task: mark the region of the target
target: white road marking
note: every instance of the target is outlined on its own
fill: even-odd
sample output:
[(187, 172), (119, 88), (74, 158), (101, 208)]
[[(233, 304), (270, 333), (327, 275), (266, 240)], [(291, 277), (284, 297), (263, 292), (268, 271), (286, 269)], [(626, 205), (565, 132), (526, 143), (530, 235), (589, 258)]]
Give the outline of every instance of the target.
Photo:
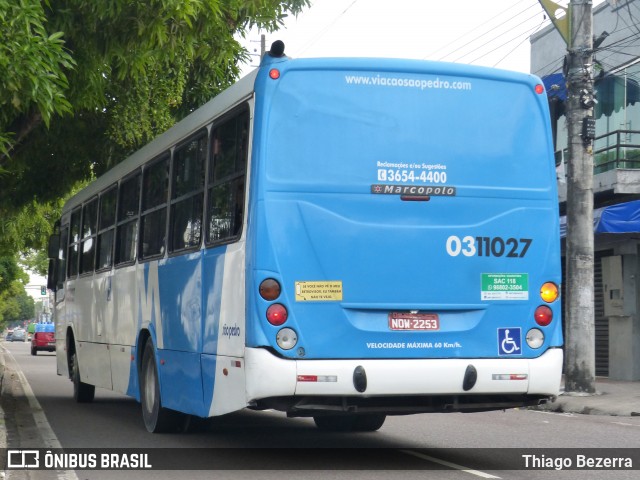
[[(16, 369), (16, 373), (32, 411), (33, 418), (40, 434), (43, 440), (43, 448), (50, 449), (62, 449), (62, 446), (57, 438), (50, 425), (43, 410), (21, 369)], [(56, 475), (59, 480), (79, 480), (74, 470), (67, 470), (65, 471), (56, 471)], [(11, 356), (13, 364), (18, 365), (10, 351), (4, 347), (3, 349), (5, 354)], [(8, 471), (6, 477), (10, 480), (12, 471)]]
[(621, 422), (610, 422), (613, 424), (625, 426), (640, 427), (640, 424), (636, 424)]
[(481, 471), (468, 468), (464, 466), (460, 465), (430, 456), (422, 453), (409, 450), (399, 450), (400, 452), (417, 457), (422, 459), (458, 470), (473, 475), (483, 478), (495, 479), (499, 479), (502, 477), (495, 476)]

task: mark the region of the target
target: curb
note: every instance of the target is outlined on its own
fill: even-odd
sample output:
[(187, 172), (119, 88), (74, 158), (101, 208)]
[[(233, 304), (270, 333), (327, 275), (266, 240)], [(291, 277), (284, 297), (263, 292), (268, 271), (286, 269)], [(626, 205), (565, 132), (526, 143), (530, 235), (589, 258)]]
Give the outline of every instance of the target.
[(614, 393), (603, 391), (598, 391), (592, 395), (581, 395), (561, 394), (550, 402), (539, 406), (537, 410), (559, 413), (569, 413), (587, 415), (597, 415), (610, 416), (633, 417), (640, 416), (639, 408), (640, 404), (635, 399), (633, 395), (629, 393)]
[[(0, 401), (0, 449), (6, 449), (8, 445), (7, 444), (7, 437), (6, 439), (7, 431), (5, 417), (5, 413), (2, 407), (2, 402)], [(4, 355), (5, 350), (4, 347), (0, 346), (0, 400), (4, 393), (3, 391), (4, 385), (5, 362)]]

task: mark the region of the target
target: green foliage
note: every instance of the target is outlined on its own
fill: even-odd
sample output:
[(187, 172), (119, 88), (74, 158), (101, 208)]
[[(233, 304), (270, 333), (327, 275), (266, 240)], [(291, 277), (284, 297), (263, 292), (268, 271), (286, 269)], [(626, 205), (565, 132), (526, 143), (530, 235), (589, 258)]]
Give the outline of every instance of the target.
[(24, 288), (29, 279), (28, 275), (20, 268), (16, 259), (14, 256), (5, 256), (0, 258), (0, 323), (5, 323), (25, 320), (33, 316), (34, 306), (33, 298), (29, 297)]
[(300, 13), (310, 0), (0, 0), (0, 252), (41, 249), (48, 230), (44, 221), (51, 221), (61, 198), (79, 181), (101, 174), (234, 82), (239, 73), (238, 62), (248, 56), (236, 39), (254, 25), (273, 32), (287, 15)]
[(35, 316), (35, 303), (32, 297), (26, 293), (23, 282), (17, 281), (12, 281), (8, 289), (0, 292), (0, 324), (4, 323), (6, 325), (13, 324), (31, 319)]
[[(238, 74), (238, 61), (247, 58), (247, 53), (233, 37), (256, 25), (271, 31), (281, 24), (287, 13), (299, 13), (309, 0), (154, 0), (143, 2), (124, 0), (61, 0), (43, 5), (39, 0), (0, 0), (0, 99), (3, 113), (0, 119), (0, 148), (6, 150), (9, 142), (16, 143), (11, 162), (6, 155), (0, 157), (0, 168), (19, 175), (11, 184), (13, 203), (20, 204), (36, 196), (50, 199), (66, 191), (76, 180), (87, 177), (91, 168), (99, 174), (148, 141), (233, 82)], [(47, 178), (63, 182), (33, 182), (38, 172), (50, 172)], [(54, 114), (67, 114), (73, 107), (73, 117), (51, 119)], [(61, 165), (65, 170), (65, 178), (56, 174)]]
[(47, 244), (54, 223), (60, 216), (62, 201), (43, 203), (33, 201), (23, 206), (17, 213), (12, 214), (8, 212), (0, 218), (0, 254), (9, 255), (15, 252), (22, 252), (26, 253), (36, 250), (44, 249)]
[(72, 68), (74, 62), (69, 52), (64, 49), (63, 32), (48, 33), (45, 28), (46, 20), (42, 2), (38, 0), (0, 0), (0, 143), (5, 151), (10, 137), (6, 131), (23, 115), (36, 111), (47, 126), (55, 114), (67, 113), (71, 111), (71, 105), (65, 95), (69, 86), (64, 71)]
[(15, 257), (11, 256), (0, 257), (0, 292), (6, 291), (10, 288), (14, 281), (18, 281), (24, 284), (28, 283), (29, 277), (22, 270), (19, 266)]

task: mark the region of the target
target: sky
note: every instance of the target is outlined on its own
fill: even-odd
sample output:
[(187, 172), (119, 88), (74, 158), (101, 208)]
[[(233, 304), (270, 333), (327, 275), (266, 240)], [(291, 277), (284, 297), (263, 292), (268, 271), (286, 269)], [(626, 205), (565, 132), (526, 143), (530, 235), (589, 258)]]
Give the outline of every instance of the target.
[[(538, 0), (312, 0), (312, 6), (296, 17), (287, 18), (284, 28), (266, 36), (267, 51), (274, 40), (284, 40), (286, 54), (292, 58), (313, 57), (343, 57), (348, 56), (405, 58), (448, 61), (494, 67), (528, 73), (530, 68), (529, 37), (551, 23)], [(253, 30), (242, 43), (250, 52), (255, 53), (254, 61), (242, 70), (245, 74), (255, 68), (259, 60), (261, 31)], [(555, 0), (558, 4), (567, 5), (569, 0)], [(598, 5), (605, 0), (593, 0), (593, 6)]]

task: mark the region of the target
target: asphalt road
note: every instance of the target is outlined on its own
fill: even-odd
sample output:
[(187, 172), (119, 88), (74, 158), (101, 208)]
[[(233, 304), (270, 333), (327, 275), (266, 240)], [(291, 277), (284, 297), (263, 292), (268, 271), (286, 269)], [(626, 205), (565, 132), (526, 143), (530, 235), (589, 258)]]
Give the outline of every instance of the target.
[[(95, 401), (89, 405), (73, 403), (71, 381), (55, 374), (55, 355), (41, 352), (31, 357), (28, 343), (3, 343), (7, 367), (2, 396), (10, 448), (63, 448), (67, 451), (101, 453), (124, 447), (135, 453), (151, 452), (150, 462), (167, 470), (139, 471), (79, 470), (8, 472), (7, 479), (136, 479), (140, 478), (177, 479), (205, 478), (262, 479), (394, 479), (458, 479), (489, 478), (532, 479), (637, 479), (640, 465), (634, 464), (634, 468), (615, 471), (594, 468), (587, 470), (534, 470), (526, 467), (522, 455), (528, 455), (529, 463), (549, 461), (555, 455), (577, 464), (579, 458), (624, 456), (631, 450), (640, 451), (640, 418), (547, 413), (534, 410), (510, 410), (505, 412), (436, 414), (390, 417), (380, 431), (373, 433), (345, 434), (320, 432), (310, 419), (288, 419), (283, 413), (243, 411), (204, 422), (196, 432), (175, 434), (148, 434), (144, 428), (139, 403), (129, 398), (97, 388)], [(635, 463), (640, 463), (636, 452)]]

